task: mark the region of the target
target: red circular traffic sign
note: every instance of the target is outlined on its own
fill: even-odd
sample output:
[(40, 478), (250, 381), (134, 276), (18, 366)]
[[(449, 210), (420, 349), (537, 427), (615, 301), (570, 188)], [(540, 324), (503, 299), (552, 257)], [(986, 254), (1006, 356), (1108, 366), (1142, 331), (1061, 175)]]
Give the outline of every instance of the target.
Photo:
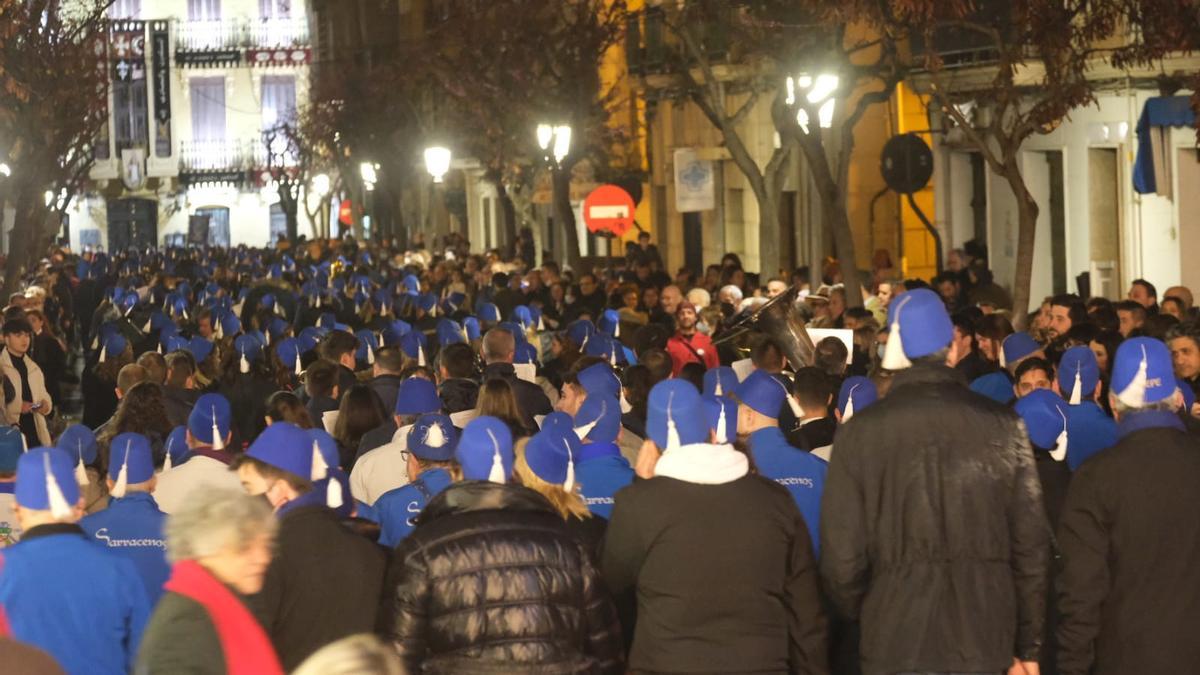
[(633, 226), (636, 208), (633, 198), (619, 186), (608, 184), (594, 189), (584, 201), (582, 209), (585, 223), (589, 231), (594, 233), (607, 232), (619, 237)]

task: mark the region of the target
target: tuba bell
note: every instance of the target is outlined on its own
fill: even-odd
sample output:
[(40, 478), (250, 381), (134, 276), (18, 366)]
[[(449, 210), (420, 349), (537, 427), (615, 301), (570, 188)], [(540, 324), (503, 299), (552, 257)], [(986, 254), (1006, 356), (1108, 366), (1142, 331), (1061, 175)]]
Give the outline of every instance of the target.
[(794, 286), (732, 323), (714, 343), (718, 344), (739, 338), (752, 330), (756, 330), (770, 338), (780, 347), (794, 371), (813, 363), (815, 347), (807, 332), (804, 320), (796, 308), (796, 301), (799, 291), (798, 287)]

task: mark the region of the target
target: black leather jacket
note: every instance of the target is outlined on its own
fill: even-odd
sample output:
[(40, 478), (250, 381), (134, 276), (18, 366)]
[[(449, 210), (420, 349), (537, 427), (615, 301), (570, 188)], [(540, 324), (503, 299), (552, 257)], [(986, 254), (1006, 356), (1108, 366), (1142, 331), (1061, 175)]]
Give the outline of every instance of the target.
[(1002, 672), (1014, 659), (1038, 661), (1043, 638), (1050, 537), (1035, 460), (1023, 425), (1013, 411), (968, 391), (962, 374), (946, 367), (918, 365), (897, 375), (888, 397), (858, 414), (839, 429), (834, 444), (822, 502), (820, 568), (828, 595), (841, 614), (862, 621), (861, 658), (864, 673), (925, 672)]
[(585, 545), (568, 531), (564, 521), (543, 497), (527, 488), (471, 481), (456, 484), (434, 498), (423, 510), (415, 530), (392, 554), (385, 585), (383, 631), (405, 660), (409, 672), (622, 673), (621, 635), (613, 606)]

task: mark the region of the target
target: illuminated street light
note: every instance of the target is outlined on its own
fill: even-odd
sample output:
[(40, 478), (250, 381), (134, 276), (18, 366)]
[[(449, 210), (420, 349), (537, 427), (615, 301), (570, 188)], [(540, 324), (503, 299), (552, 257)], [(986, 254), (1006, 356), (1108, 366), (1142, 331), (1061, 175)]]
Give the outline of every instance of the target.
[(360, 164), (360, 175), (363, 181), (366, 190), (370, 191), (374, 190), (377, 182), (377, 166), (369, 162), (364, 162)]
[(313, 192), (323, 196), (329, 194), (331, 187), (331, 182), (329, 176), (323, 173), (313, 177), (311, 185)]
[(572, 137), (572, 128), (568, 125), (552, 125), (543, 123), (538, 125), (536, 129), (536, 134), (539, 147), (546, 155), (547, 160), (553, 158), (555, 164), (561, 164), (565, 158), (569, 155)]
[(7, 177), (11, 177), (11, 169), (9, 165), (5, 163), (0, 163), (0, 175)]
[(426, 168), (428, 172), (432, 177), (434, 183), (441, 183), (445, 175), (449, 171), (452, 157), (452, 153), (450, 149), (440, 146), (432, 146), (424, 150), (424, 156)]
[[(834, 95), (840, 86), (840, 77), (832, 74), (821, 74), (814, 77), (807, 74), (802, 74), (797, 77), (788, 77), (786, 82), (787, 88), (786, 104), (797, 105), (797, 93), (803, 93), (806, 103), (817, 108), (820, 128), (832, 128), (836, 102)], [(808, 110), (803, 106), (799, 106), (797, 113), (797, 122), (805, 134), (809, 133), (809, 121)]]

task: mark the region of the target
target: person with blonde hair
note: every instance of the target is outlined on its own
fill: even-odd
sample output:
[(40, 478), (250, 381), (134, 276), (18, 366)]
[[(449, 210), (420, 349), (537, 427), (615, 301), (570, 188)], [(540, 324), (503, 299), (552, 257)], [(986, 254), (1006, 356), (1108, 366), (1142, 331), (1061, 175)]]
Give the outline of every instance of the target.
[(164, 594), (152, 615), (141, 642), (135, 673), (254, 673), (264, 675), (282, 674), (283, 670), (267, 632), (246, 604), (246, 598), (261, 592), (278, 525), (270, 506), (262, 500), (228, 488), (196, 492), (184, 506), (168, 518), (166, 526), (167, 555), (173, 566)]

